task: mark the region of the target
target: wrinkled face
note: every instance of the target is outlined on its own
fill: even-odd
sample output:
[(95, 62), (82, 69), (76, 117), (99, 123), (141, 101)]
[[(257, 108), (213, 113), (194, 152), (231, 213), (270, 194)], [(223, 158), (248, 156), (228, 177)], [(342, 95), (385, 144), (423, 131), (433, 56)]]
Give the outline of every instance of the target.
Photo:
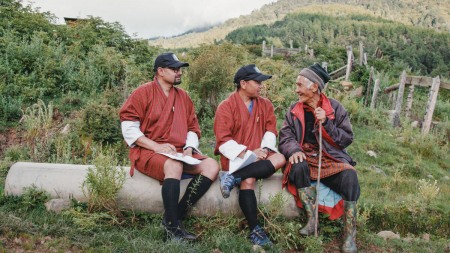
[(254, 80), (246, 80), (248, 81), (243, 80), (239, 83), (241, 84), (241, 89), (245, 92), (248, 97), (254, 98), (260, 96), (261, 91), (262, 87), (262, 82)]
[(295, 92), (298, 94), (299, 98), (299, 102), (308, 104), (308, 102), (312, 101), (312, 100), (314, 96), (316, 92), (317, 94), (317, 84), (313, 83), (308, 79), (303, 76), (299, 75), (297, 78), (296, 83), (296, 87)]
[(160, 75), (163, 79), (166, 82), (175, 85), (177, 85), (181, 83), (182, 69), (183, 68), (173, 68), (167, 67), (165, 68), (159, 68), (158, 71), (161, 70)]

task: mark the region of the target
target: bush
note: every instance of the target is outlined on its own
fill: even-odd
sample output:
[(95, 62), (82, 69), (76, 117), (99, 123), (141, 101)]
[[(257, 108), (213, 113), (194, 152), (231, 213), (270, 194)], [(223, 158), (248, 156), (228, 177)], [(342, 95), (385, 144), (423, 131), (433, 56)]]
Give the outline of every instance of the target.
[(98, 141), (104, 144), (113, 144), (118, 142), (122, 140), (122, 137), (120, 127), (120, 121), (118, 115), (118, 110), (110, 105), (105, 104), (101, 104), (89, 103), (83, 111), (82, 116), (83, 121), (81, 129), (82, 135), (87, 136), (91, 138), (95, 141)]
[(117, 195), (124, 183), (126, 178), (126, 174), (123, 168), (117, 168), (118, 162), (113, 151), (105, 152), (106, 153), (100, 152), (93, 161), (94, 167), (89, 167), (85, 180), (82, 185), (83, 193), (89, 198), (88, 209), (90, 212), (97, 211), (101, 211), (105, 210), (115, 215), (121, 216), (121, 213), (117, 206), (116, 199)]
[(21, 208), (22, 208), (26, 211), (36, 208), (45, 208), (44, 203), (50, 199), (50, 195), (46, 192), (40, 189), (38, 189), (34, 184), (33, 186), (26, 188), (22, 195), (21, 200)]
[(15, 123), (17, 124), (19, 120), (22, 116), (22, 109), (21, 111), (22, 102), (20, 99), (16, 100), (7, 99), (7, 97), (2, 95), (0, 97), (0, 126), (7, 126), (12, 125)]

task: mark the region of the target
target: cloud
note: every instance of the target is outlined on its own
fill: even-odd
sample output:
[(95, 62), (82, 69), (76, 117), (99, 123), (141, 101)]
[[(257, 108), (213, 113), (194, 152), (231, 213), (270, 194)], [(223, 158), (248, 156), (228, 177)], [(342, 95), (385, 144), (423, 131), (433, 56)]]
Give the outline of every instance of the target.
[(137, 37), (144, 38), (159, 36), (170, 36), (180, 34), (193, 28), (219, 23), (238, 16), (248, 14), (268, 3), (275, 2), (274, 0), (254, 0), (250, 1), (234, 0), (134, 0), (125, 1), (123, 0), (28, 0), (23, 3), (27, 4), (31, 3), (33, 7), (40, 7), (40, 11), (49, 11), (54, 14), (59, 18), (58, 22), (62, 23), (64, 17), (75, 17), (84, 18), (88, 16), (100, 17), (107, 22), (118, 22), (122, 24), (129, 35), (137, 33)]

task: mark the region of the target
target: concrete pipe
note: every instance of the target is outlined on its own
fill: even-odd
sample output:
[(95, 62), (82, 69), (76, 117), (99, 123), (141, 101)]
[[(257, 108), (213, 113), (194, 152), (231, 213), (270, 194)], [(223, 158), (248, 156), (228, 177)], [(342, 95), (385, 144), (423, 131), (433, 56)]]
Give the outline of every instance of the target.
[[(17, 162), (10, 169), (7, 175), (5, 185), (5, 194), (18, 196), (22, 194), (26, 188), (34, 186), (47, 192), (54, 198), (68, 199), (73, 198), (84, 203), (88, 201), (88, 197), (84, 195), (81, 187), (90, 165), (55, 164), (45, 163)], [(117, 198), (117, 202), (120, 208), (126, 210), (142, 211), (152, 213), (163, 213), (163, 204), (161, 194), (161, 186), (158, 181), (148, 177), (136, 170), (133, 177), (128, 176), (129, 167), (123, 167), (127, 174), (125, 183), (119, 193)], [(231, 193), (230, 197), (225, 200), (222, 196), (219, 187), (219, 180), (215, 180), (208, 192), (197, 202), (193, 209), (192, 214), (198, 216), (210, 216), (219, 213), (226, 215), (242, 215), (238, 202), (238, 190), (234, 189)], [(289, 193), (281, 188), (282, 174), (277, 173), (269, 178), (262, 181), (262, 185), (257, 183), (255, 191), (257, 198), (259, 204), (269, 204), (271, 200), (276, 194), (280, 194), (285, 201), (282, 214), (287, 217), (295, 217), (299, 214), (293, 198)], [(181, 181), (181, 191), (180, 198), (182, 197), (190, 179), (186, 179)]]

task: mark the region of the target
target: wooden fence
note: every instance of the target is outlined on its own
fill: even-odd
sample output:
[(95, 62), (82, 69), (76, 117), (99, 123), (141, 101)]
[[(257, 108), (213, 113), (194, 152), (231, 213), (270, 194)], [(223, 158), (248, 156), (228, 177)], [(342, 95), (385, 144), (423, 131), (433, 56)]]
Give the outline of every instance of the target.
[[(391, 95), (389, 99), (392, 103), (393, 114), (392, 117), (392, 123), (394, 127), (400, 126), (400, 114), (402, 110), (402, 106), (405, 90), (405, 86), (409, 86), (404, 112), (406, 117), (410, 117), (414, 94), (415, 86), (426, 87), (430, 87), (429, 97), (425, 112), (422, 128), (422, 134), (428, 134), (431, 126), (432, 115), (433, 115), (438, 93), (440, 88), (450, 89), (450, 83), (441, 82), (439, 77), (434, 78), (423, 76), (407, 76), (404, 70), (399, 79), (399, 83), (388, 87), (384, 89), (384, 93)], [(374, 109), (376, 105), (377, 100), (380, 89), (380, 79), (374, 79), (374, 67), (370, 67), (370, 74), (364, 101), (364, 105)], [(352, 46), (347, 46), (347, 64), (329, 73), (332, 80), (337, 81), (345, 78), (345, 82), (349, 80), (350, 74), (355, 62)], [(272, 45), (269, 50), (266, 46), (266, 42), (263, 40), (262, 49), (262, 56), (270, 55), (271, 58), (275, 55), (287, 56), (296, 54), (302, 52), (301, 48), (293, 48), (292, 39), (289, 43), (291, 48), (276, 48)], [(359, 42), (359, 58), (357, 63), (361, 66), (363, 65), (367, 66), (367, 54), (364, 50), (363, 42)], [(305, 45), (304, 51), (314, 58), (314, 50)], [(381, 51), (378, 47), (374, 54), (374, 57), (382, 57)], [(322, 67), (327, 68), (327, 62), (322, 62)], [(371, 93), (372, 82), (373, 88)]]

